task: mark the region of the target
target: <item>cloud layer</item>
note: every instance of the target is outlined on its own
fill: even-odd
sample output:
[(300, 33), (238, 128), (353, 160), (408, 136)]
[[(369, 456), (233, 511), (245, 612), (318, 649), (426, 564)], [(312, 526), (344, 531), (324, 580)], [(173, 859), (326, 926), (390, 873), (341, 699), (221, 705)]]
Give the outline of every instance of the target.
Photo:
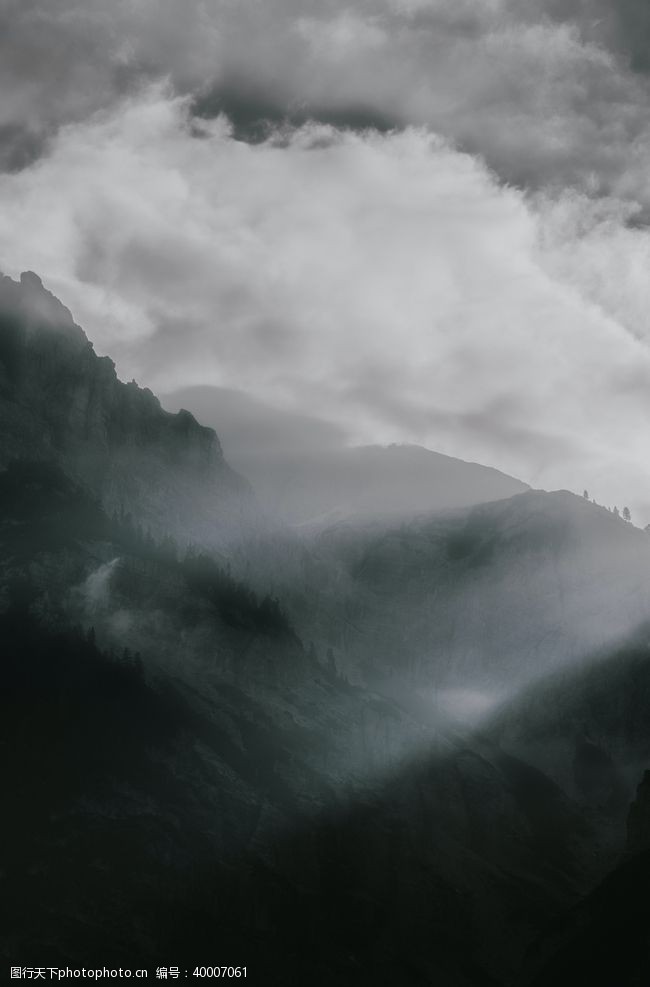
[(116, 356), (120, 372), (164, 391), (200, 384), (234, 388), (296, 415), (317, 415), (361, 441), (420, 441), (449, 453), (492, 463), (536, 484), (591, 487), (600, 500), (650, 504), (645, 436), (650, 378), (648, 346), (650, 171), (650, 13), (641, 0), (361, 0), (353, 5), (343, 0), (109, 0), (9, 0), (0, 10), (0, 267), (9, 273), (35, 268), (72, 309), (102, 351)]
[(599, 204), (574, 192), (532, 197), (502, 185), (479, 159), (462, 153), (425, 129), (356, 133), (316, 124), (274, 130), (267, 140), (253, 144), (235, 140), (228, 120), (196, 121), (189, 97), (179, 98), (169, 87), (153, 86), (86, 121), (63, 127), (45, 156), (26, 169), (0, 178), (0, 259), (7, 273), (33, 267), (73, 311), (102, 351), (116, 356), (120, 372), (158, 390), (205, 384), (242, 389), (278, 407), (334, 421), (358, 441), (418, 441), (444, 452), (490, 463), (539, 485), (594, 486), (599, 499), (628, 499), (641, 508), (650, 487), (643, 424), (650, 409), (650, 365), (644, 320), (649, 234), (629, 226), (630, 207), (613, 198)]
[(480, 153), (504, 179), (529, 186), (567, 185), (648, 199), (645, 163), (649, 144), (648, 81), (643, 71), (650, 16), (641, 0), (594, 0), (589, 4), (549, 0), (363, 0), (353, 5), (345, 0), (211, 0), (186, 0), (182, 5), (168, 0), (10, 0), (0, 15), (0, 83), (4, 95), (0, 115), (4, 167), (15, 170), (43, 151), (47, 139), (62, 125), (83, 120), (98, 109), (106, 109), (147, 82), (168, 78), (177, 94), (191, 94), (198, 113), (211, 116), (225, 109), (244, 132), (259, 133), (265, 121), (318, 119), (357, 127), (365, 122), (386, 126), (426, 125), (471, 153)]

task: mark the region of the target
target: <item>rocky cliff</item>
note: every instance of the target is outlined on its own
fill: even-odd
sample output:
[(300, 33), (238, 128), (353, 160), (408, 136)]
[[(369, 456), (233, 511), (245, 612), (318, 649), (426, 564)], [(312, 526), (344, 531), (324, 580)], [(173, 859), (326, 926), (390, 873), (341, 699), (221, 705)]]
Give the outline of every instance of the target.
[(110, 513), (123, 511), (157, 534), (170, 533), (183, 542), (192, 540), (215, 545), (227, 542), (256, 511), (249, 484), (228, 466), (215, 431), (200, 425), (189, 412), (182, 410), (176, 415), (164, 411), (155, 395), (133, 382), (126, 384), (119, 380), (111, 359), (97, 356), (82, 329), (75, 324), (69, 311), (44, 287), (36, 274), (25, 272), (18, 283), (3, 276), (0, 282), (0, 465), (15, 459), (54, 460), (96, 494)]

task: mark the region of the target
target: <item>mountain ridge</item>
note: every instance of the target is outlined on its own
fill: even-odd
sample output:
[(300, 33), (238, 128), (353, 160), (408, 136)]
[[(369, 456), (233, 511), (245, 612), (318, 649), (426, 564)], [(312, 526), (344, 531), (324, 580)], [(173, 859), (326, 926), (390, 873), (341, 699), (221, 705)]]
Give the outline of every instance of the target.
[(440, 453), (412, 443), (349, 445), (345, 431), (329, 422), (275, 408), (240, 392), (201, 385), (162, 395), (166, 408), (189, 407), (200, 419), (219, 426), (219, 432), (230, 461), (248, 477), (269, 511), (288, 524), (303, 524), (335, 512), (340, 516), (358, 517), (405, 516), (471, 505), (512, 496), (530, 489), (527, 484), (495, 468)]
[(228, 538), (257, 512), (250, 485), (227, 464), (216, 431), (198, 423), (190, 411), (166, 412), (151, 390), (120, 381), (111, 358), (97, 356), (92, 345), (67, 308), (52, 295), (34, 272), (24, 272), (19, 283), (3, 276), (0, 280), (0, 411), (5, 425), (0, 436), (0, 465), (17, 458), (48, 459), (59, 462), (68, 473), (98, 495), (107, 511), (128, 513), (155, 532), (215, 543)]
[[(443, 983), (448, 987), (514, 987), (528, 945), (593, 887), (610, 861), (589, 812), (541, 769), (443, 716), (434, 694), (453, 686), (516, 685), (519, 672), (538, 671), (582, 648), (588, 631), (597, 639), (644, 612), (645, 597), (635, 595), (650, 571), (650, 541), (642, 532), (570, 493), (530, 491), (470, 507), (457, 504), (404, 519), (349, 521), (301, 537), (281, 524), (257, 529), (249, 487), (229, 468), (216, 435), (185, 411), (166, 413), (151, 392), (118, 381), (112, 361), (98, 356), (70, 313), (28, 272), (20, 282), (0, 281), (0, 636), (3, 644), (0, 745), (8, 754), (5, 892), (0, 947), (14, 961), (36, 945), (50, 962), (157, 962), (172, 948), (175, 961), (209, 957), (217, 929), (231, 950), (274, 983)], [(220, 537), (240, 537), (224, 567), (213, 557)], [(413, 449), (380, 450), (380, 460), (413, 458)]]

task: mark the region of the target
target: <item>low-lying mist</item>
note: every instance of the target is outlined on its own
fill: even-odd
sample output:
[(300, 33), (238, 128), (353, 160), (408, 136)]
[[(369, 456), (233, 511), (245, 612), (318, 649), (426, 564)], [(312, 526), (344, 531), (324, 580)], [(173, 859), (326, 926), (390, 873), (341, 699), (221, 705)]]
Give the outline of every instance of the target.
[(286, 524), (323, 523), (336, 519), (353, 517), (363, 521), (377, 517), (407, 517), (436, 510), (463, 507), (511, 496), (527, 489), (527, 485), (496, 470), (444, 456), (415, 445), (352, 446), (342, 428), (316, 418), (275, 409), (242, 393), (222, 388), (195, 387), (165, 395), (162, 403), (173, 412), (185, 408), (217, 429), (228, 461), (251, 481), (264, 510)]

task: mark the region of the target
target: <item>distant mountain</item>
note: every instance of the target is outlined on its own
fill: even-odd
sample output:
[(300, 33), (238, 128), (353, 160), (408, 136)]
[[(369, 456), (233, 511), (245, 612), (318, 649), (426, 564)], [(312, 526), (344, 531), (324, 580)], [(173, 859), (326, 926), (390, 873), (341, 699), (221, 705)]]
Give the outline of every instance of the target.
[(188, 407), (204, 421), (217, 426), (230, 461), (248, 477), (266, 508), (284, 521), (295, 523), (318, 520), (335, 512), (338, 517), (358, 517), (407, 516), (504, 499), (529, 489), (527, 485), (497, 470), (437, 453), (415, 445), (347, 447), (343, 432), (327, 422), (271, 408), (240, 393), (220, 388), (193, 387), (164, 396), (164, 405), (172, 409)]
[(118, 381), (112, 360), (98, 357), (81, 328), (75, 324), (69, 311), (44, 287), (36, 274), (25, 272), (19, 283), (5, 277), (0, 278), (0, 466), (14, 459), (52, 460), (98, 495), (107, 511), (128, 513), (155, 532), (215, 544), (228, 539), (255, 512), (254, 501), (248, 483), (229, 467), (214, 430), (199, 425), (187, 410), (174, 415), (164, 411), (151, 391)]

